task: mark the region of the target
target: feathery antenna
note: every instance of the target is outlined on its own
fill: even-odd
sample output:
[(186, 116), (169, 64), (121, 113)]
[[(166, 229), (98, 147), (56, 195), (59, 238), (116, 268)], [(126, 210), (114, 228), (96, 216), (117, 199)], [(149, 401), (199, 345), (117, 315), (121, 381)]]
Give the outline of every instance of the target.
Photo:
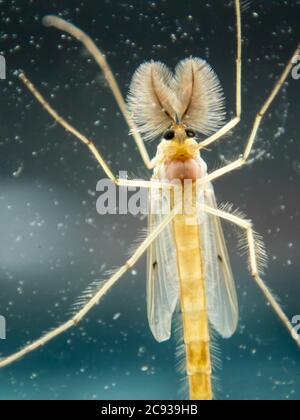
[(208, 64), (203, 60), (196, 58), (190, 58), (180, 62), (176, 68), (174, 76), (164, 64), (152, 61), (141, 65), (136, 72), (131, 83), (128, 99), (128, 106), (132, 119), (146, 139), (154, 139), (160, 135), (173, 124), (181, 123), (203, 134), (208, 135), (215, 131), (222, 125), (224, 117), (224, 104), (222, 90), (217, 76)]

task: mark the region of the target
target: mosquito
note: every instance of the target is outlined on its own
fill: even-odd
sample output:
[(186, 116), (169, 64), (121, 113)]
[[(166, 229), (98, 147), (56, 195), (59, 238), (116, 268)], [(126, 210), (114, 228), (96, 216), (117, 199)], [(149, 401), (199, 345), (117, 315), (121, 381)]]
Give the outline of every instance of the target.
[[(149, 189), (151, 196), (154, 183), (160, 192), (153, 199), (160, 201), (164, 199), (163, 185), (171, 190), (171, 207), (167, 215), (149, 213), (149, 232), (132, 256), (108, 279), (102, 283), (91, 298), (67, 321), (17, 352), (1, 360), (0, 367), (7, 366), (49, 342), (81, 321), (101, 299), (141, 257), (147, 250), (148, 258), (147, 301), (149, 325), (155, 338), (160, 342), (170, 339), (173, 315), (178, 307), (182, 323), (185, 368), (190, 400), (212, 400), (214, 396), (212, 384), (212, 368), (211, 329), (215, 331), (224, 338), (230, 338), (238, 327), (238, 303), (234, 280), (221, 224), (222, 220), (238, 226), (243, 234), (244, 244), (248, 251), (249, 272), (268, 302), (296, 342), (300, 347), (300, 338), (293, 333), (293, 326), (262, 278), (264, 248), (249, 219), (238, 213), (218, 207), (212, 183), (223, 176), (246, 165), (261, 123), (271, 104), (288, 78), (295, 58), (300, 52), (300, 44), (267, 99), (257, 114), (243, 153), (236, 159), (210, 174), (200, 152), (222, 138), (241, 122), (242, 110), (242, 29), (240, 0), (235, 0), (237, 52), (236, 61), (236, 106), (235, 117), (228, 122), (224, 123), (224, 109), (222, 88), (214, 71), (205, 61), (198, 58), (188, 58), (179, 63), (173, 75), (163, 63), (153, 61), (142, 64), (133, 77), (127, 103), (123, 98), (116, 80), (104, 56), (89, 36), (73, 25), (58, 17), (48, 16), (44, 18), (44, 25), (55, 27), (82, 42), (98, 64), (102, 71), (131, 132), (146, 168), (154, 171), (150, 181), (141, 180), (137, 181), (120, 179), (114, 174), (93, 141), (84, 136), (55, 111), (23, 73), (18, 76), (42, 106), (57, 122), (86, 146), (109, 179), (118, 186), (131, 186)], [(179, 211), (172, 182), (176, 179), (183, 183), (189, 179), (192, 183), (192, 198), (189, 212)], [(151, 160), (147, 151), (145, 140), (154, 139), (163, 137), (158, 147), (156, 156)], [(197, 134), (205, 136), (205, 141), (197, 141)], [(198, 200), (199, 190), (203, 199)]]

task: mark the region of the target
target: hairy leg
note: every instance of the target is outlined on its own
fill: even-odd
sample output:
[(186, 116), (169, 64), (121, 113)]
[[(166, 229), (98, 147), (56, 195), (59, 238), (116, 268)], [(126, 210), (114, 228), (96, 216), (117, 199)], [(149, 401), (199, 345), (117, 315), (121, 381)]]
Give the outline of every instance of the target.
[(137, 249), (133, 255), (110, 279), (106, 281), (89, 301), (69, 320), (57, 328), (41, 337), (41, 338), (35, 341), (14, 354), (0, 360), (0, 369), (18, 360), (27, 354), (43, 346), (61, 334), (79, 323), (91, 310), (100, 300), (125, 273), (134, 266), (148, 248), (163, 230), (172, 220), (176, 216), (176, 207), (169, 215), (165, 217), (161, 224), (154, 229)]
[(266, 299), (285, 326), (290, 333), (292, 337), (297, 343), (300, 348), (300, 337), (296, 336), (295, 337), (294, 328), (290, 321), (273, 295), (265, 283), (262, 279), (259, 272), (258, 263), (258, 251), (259, 247), (255, 238), (255, 234), (253, 228), (252, 222), (234, 214), (228, 213), (220, 210), (205, 206), (204, 210), (208, 213), (215, 216), (219, 217), (232, 223), (238, 226), (246, 232), (248, 248), (249, 252), (249, 266), (251, 274), (254, 280), (263, 293)]

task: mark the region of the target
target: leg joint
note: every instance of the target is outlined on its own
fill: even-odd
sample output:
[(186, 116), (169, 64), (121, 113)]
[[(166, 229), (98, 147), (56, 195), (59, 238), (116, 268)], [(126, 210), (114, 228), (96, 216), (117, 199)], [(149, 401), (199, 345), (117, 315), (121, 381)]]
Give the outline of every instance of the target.
[(255, 279), (253, 280), (257, 280), (259, 276), (259, 274), (257, 270), (251, 270), (251, 276)]
[(246, 228), (248, 232), (252, 234), (253, 232), (253, 222), (251, 220), (247, 220), (245, 221), (247, 226)]
[(73, 325), (76, 326), (78, 325), (80, 321), (79, 320), (77, 316), (75, 316), (72, 320)]
[(128, 260), (125, 264), (125, 266), (127, 270), (131, 269), (134, 265), (134, 261), (133, 263), (132, 259)]

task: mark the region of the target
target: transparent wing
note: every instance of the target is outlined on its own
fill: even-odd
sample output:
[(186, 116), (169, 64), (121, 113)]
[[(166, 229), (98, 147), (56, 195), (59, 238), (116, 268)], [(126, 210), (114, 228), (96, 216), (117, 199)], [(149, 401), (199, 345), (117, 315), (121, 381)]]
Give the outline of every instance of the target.
[[(212, 325), (221, 336), (225, 338), (231, 337), (236, 330), (238, 322), (238, 303), (234, 279), (220, 219), (206, 213), (200, 215), (201, 219), (201, 225), (203, 254), (205, 267), (205, 278), (207, 301), (207, 308), (209, 319)], [(210, 183), (205, 189), (204, 200), (206, 205), (213, 208), (217, 208), (217, 204), (213, 187)]]
[[(172, 223), (164, 229), (164, 230), (148, 250), (148, 268), (147, 291), (147, 301), (148, 319), (151, 331), (158, 342), (167, 341), (171, 335), (171, 329), (172, 317), (177, 305), (179, 296), (179, 284), (177, 270), (177, 263), (175, 243), (173, 238)], [(156, 225), (160, 223), (165, 216), (160, 211), (158, 215), (157, 206), (166, 205), (168, 206), (168, 202), (162, 203), (168, 199), (159, 192), (153, 194), (153, 190), (151, 194), (152, 207), (152, 211), (149, 211), (149, 230), (153, 229)]]

